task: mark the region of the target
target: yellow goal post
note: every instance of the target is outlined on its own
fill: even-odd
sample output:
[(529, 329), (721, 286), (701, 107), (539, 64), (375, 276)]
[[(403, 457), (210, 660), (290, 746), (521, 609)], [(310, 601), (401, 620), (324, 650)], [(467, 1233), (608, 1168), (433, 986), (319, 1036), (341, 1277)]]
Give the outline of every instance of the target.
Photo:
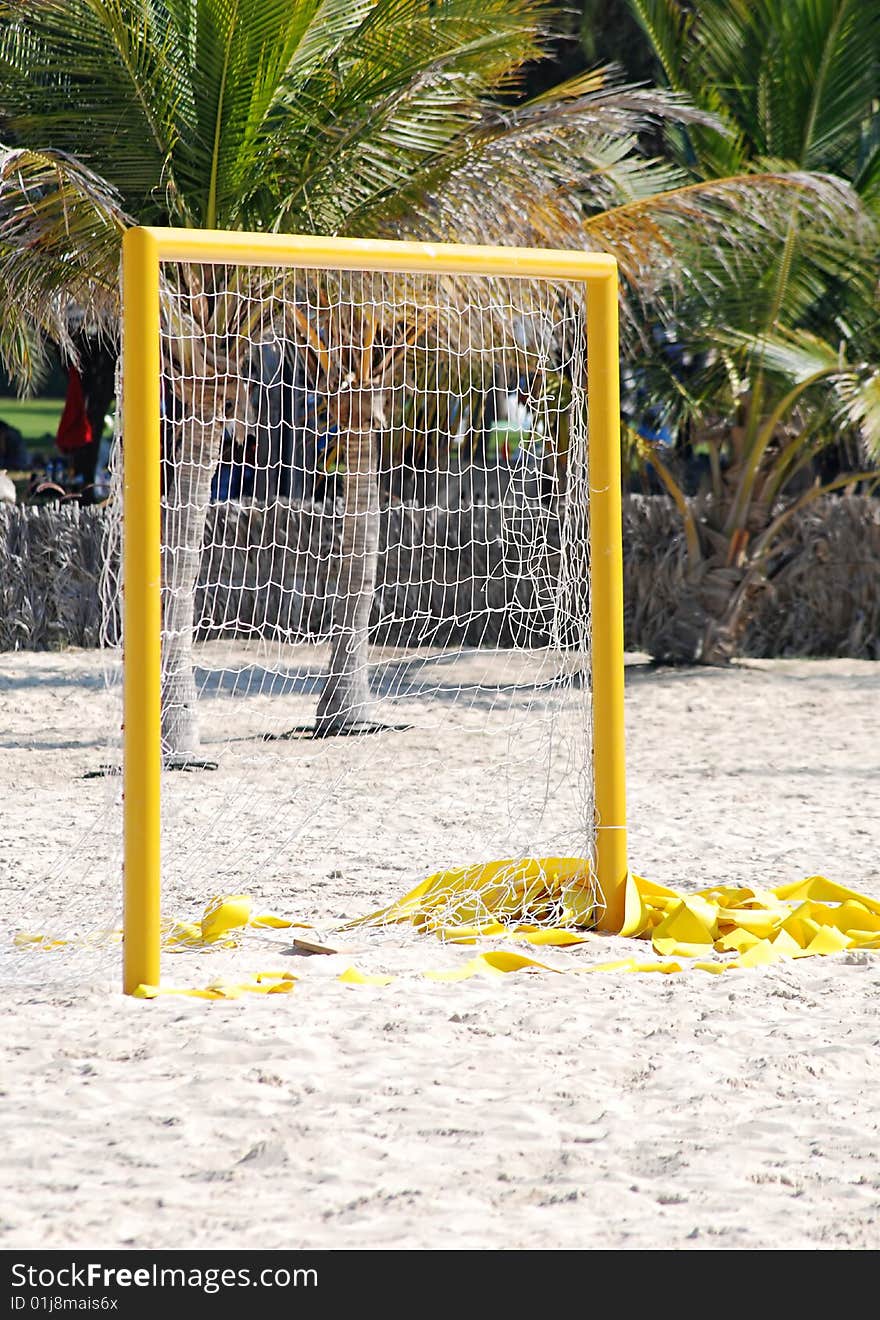
[(124, 664), (123, 683), (124, 901), (123, 988), (130, 995), (141, 984), (158, 985), (160, 977), (161, 586), (160, 267), (163, 261), (322, 270), (494, 276), (583, 283), (586, 287), (590, 590), (592, 620), (592, 728), (595, 817), (595, 880), (603, 901), (602, 926), (613, 931), (622, 926), (627, 867), (623, 687), (623, 623), (617, 265), (611, 256), (592, 252), (305, 236), (135, 227), (123, 238), (123, 440), (125, 452), (123, 498)]

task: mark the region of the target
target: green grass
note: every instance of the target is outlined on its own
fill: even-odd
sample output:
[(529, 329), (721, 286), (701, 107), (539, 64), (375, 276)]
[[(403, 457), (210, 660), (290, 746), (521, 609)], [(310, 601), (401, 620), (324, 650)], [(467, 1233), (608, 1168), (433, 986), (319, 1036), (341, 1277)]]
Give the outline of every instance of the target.
[(12, 397), (0, 397), (0, 420), (20, 431), (27, 446), (31, 447), (37, 442), (47, 440), (50, 445), (53, 443), (64, 404), (64, 399), (39, 398), (35, 399), (20, 399)]

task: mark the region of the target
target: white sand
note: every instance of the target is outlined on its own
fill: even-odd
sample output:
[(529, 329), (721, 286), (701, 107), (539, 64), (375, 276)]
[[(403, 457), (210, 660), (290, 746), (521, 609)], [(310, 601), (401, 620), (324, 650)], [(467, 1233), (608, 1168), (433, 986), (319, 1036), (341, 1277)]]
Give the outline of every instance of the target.
[[(301, 977), (292, 995), (214, 1004), (170, 998), (144, 1004), (115, 992), (115, 962), (79, 960), (79, 983), (66, 984), (53, 955), (34, 953), (24, 977), (3, 986), (2, 1105), (5, 1139), (0, 1244), (9, 1247), (807, 1247), (880, 1247), (880, 954), (843, 955), (709, 977), (515, 975), (443, 985), (420, 979), (419, 969), (450, 966), (472, 954), (401, 930), (360, 938), (356, 955), (326, 958), (283, 955), (279, 943), (168, 960), (167, 980), (205, 981), (263, 966), (291, 968)], [(642, 875), (690, 889), (711, 881), (783, 883), (818, 871), (880, 897), (880, 747), (877, 740), (880, 665), (847, 661), (744, 663), (727, 672), (629, 669), (627, 688), (632, 862)], [(93, 731), (111, 712), (92, 654), (0, 656), (0, 920), (5, 934), (46, 915), (62, 926), (88, 911), (92, 880), (82, 863), (113, 851), (109, 823), (69, 853), (106, 798), (107, 782), (78, 778), (107, 756)], [(350, 820), (344, 798), (316, 807), (297, 850), (284, 852), (263, 826), (255, 839), (247, 802), (201, 869), (189, 862), (169, 882), (170, 902), (187, 913), (246, 870), (260, 904), (304, 919), (334, 921), (401, 893), (435, 832), (449, 827), (446, 784), (418, 778), (419, 732), (400, 736), (402, 784), (375, 783), (374, 814)], [(206, 777), (191, 777), (181, 809), (209, 848), (219, 829)], [(301, 743), (266, 746), (266, 763), (302, 773), (303, 793), (325, 749)], [(560, 967), (646, 948), (628, 941), (605, 940), (545, 957)], [(349, 963), (400, 974), (387, 989), (345, 987), (335, 979)], [(472, 752), (450, 725), (450, 783)], [(377, 832), (387, 841), (381, 865), (364, 861)], [(460, 806), (463, 837), (480, 804)], [(331, 754), (357, 757), (351, 741)]]

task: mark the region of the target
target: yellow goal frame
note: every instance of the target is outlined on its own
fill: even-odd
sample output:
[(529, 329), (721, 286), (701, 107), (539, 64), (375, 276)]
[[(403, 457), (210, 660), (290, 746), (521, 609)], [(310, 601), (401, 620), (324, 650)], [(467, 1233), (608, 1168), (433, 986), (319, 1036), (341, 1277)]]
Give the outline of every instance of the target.
[(123, 440), (125, 448), (123, 504), (124, 634), (123, 702), (124, 882), (123, 989), (130, 995), (140, 984), (158, 985), (160, 974), (161, 587), (160, 542), (160, 263), (169, 261), (419, 273), (441, 272), (583, 282), (587, 286), (590, 542), (594, 786), (596, 817), (596, 883), (604, 901), (603, 928), (616, 931), (622, 926), (627, 868), (623, 687), (623, 623), (617, 265), (612, 256), (589, 252), (161, 228), (135, 227), (123, 237)]

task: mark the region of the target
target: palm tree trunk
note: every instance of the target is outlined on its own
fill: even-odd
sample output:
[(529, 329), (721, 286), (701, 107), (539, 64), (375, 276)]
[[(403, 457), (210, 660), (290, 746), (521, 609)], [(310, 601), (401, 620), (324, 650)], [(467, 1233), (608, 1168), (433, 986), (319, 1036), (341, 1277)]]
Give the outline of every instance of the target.
[(368, 634), (378, 559), (379, 531), (378, 494), (378, 435), (372, 427), (368, 430), (350, 432), (346, 449), (346, 469), (344, 475), (344, 507), (339, 567), (333, 612), (330, 663), (326, 683), (317, 707), (316, 733), (324, 735), (347, 731), (369, 723), (372, 705), (369, 686), (368, 657)]
[(170, 766), (184, 764), (199, 754), (200, 739), (196, 706), (196, 690), (193, 669), (194, 609), (211, 483), (220, 455), (222, 425), (213, 419), (185, 423), (173, 464), (168, 465), (170, 485), (163, 499), (162, 569), (163, 636), (161, 694), (163, 762)]
[(703, 664), (713, 666), (724, 666), (741, 653), (744, 638), (756, 610), (764, 578), (751, 564), (738, 567), (704, 560), (699, 568), (688, 573), (681, 585), (676, 607), (663, 621), (662, 626), (651, 640), (650, 651), (655, 660), (670, 664)]

